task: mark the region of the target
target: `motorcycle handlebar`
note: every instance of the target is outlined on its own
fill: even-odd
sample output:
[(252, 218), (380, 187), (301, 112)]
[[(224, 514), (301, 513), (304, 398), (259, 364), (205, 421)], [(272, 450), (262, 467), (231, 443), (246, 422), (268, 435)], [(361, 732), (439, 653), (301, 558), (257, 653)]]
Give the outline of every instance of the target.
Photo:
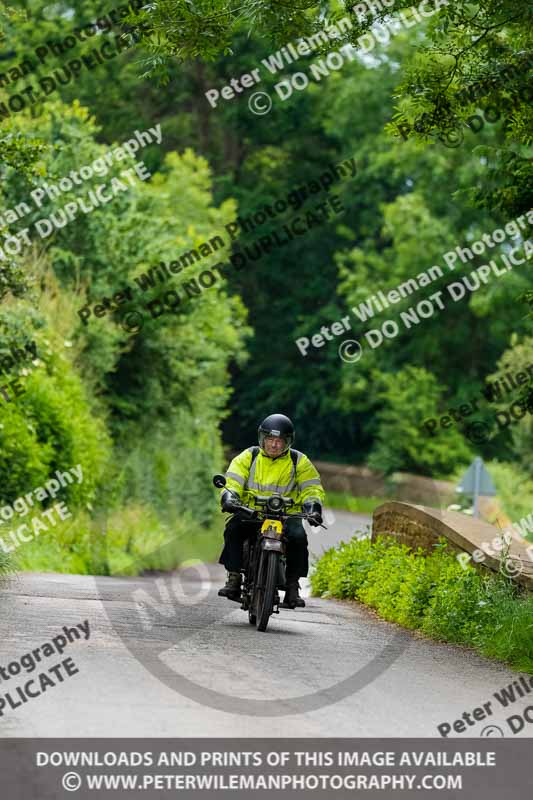
[[(314, 519), (314, 514), (309, 514), (296, 512), (291, 514), (277, 513), (269, 512), (258, 509), (253, 509), (243, 505), (237, 505), (233, 506), (235, 511), (243, 511), (250, 517), (260, 515), (265, 518), (269, 517), (286, 519), (293, 518), (298, 518), (308, 520)], [(327, 530), (326, 526), (321, 523), (319, 526)]]
[(250, 508), (243, 505), (238, 505), (234, 508), (239, 511), (245, 512), (248, 516), (253, 517), (256, 515), (256, 510)]

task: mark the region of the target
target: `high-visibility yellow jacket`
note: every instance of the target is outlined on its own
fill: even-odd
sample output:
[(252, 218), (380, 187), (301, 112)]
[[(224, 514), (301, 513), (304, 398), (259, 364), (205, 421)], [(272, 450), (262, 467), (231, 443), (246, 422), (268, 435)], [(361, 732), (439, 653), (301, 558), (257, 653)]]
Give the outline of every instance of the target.
[[(325, 493), (317, 470), (307, 456), (299, 451), (293, 449), (275, 459), (268, 457), (261, 449), (254, 461), (253, 456), (254, 447), (250, 447), (243, 451), (231, 461), (226, 474), (226, 488), (236, 493), (244, 504), (255, 508), (254, 496), (268, 496), (276, 492), (291, 498), (296, 502), (287, 512), (301, 512), (303, 501), (314, 500), (323, 504), (325, 500)], [(291, 452), (296, 455), (296, 468), (291, 457)]]

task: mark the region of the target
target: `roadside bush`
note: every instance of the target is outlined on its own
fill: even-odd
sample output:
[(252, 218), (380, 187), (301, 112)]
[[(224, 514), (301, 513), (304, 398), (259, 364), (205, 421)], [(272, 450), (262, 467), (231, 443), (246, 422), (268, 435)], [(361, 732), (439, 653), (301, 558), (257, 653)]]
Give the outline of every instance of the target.
[(500, 598), (497, 615), (492, 621), (492, 633), (489, 627), (480, 642), (484, 655), (511, 663), (519, 670), (526, 672), (532, 672), (533, 650), (533, 598), (529, 597), (521, 603), (516, 602), (512, 597), (507, 596)]
[[(167, 152), (159, 173), (148, 182), (138, 181), (112, 203), (96, 207), (88, 217), (82, 214), (52, 234), (44, 251), (28, 247), (19, 258), (25, 286), (8, 297), (4, 291), (0, 316), (0, 355), (26, 340), (37, 342), (37, 356), (12, 369), (13, 376), (22, 375), (25, 392), (12, 403), (2, 403), (3, 418), (0, 422), (0, 503), (5, 504), (43, 484), (55, 471), (82, 464), (83, 483), (65, 486), (61, 496), (74, 516), (9, 554), (17, 569), (100, 574), (137, 574), (147, 569), (166, 570), (189, 558), (215, 558), (219, 545), (221, 518), (210, 476), (222, 468), (221, 428), (230, 395), (230, 365), (242, 366), (246, 360), (245, 339), (252, 333), (246, 322), (247, 311), (236, 290), (221, 279), (214, 288), (183, 304), (179, 313), (149, 320), (140, 335), (131, 336), (111, 314), (82, 325), (79, 309), (125, 287), (154, 266), (217, 236), (224, 241), (224, 227), (237, 217), (237, 203), (231, 198), (215, 205), (212, 173), (206, 160), (185, 149), (184, 153)], [(39, 165), (40, 176), (53, 181), (106, 153), (111, 143), (96, 142), (100, 130), (88, 109), (56, 100), (36, 114), (17, 114), (15, 130), (27, 134), (37, 127), (47, 148)], [(12, 208), (26, 198), (34, 182), (8, 166), (0, 190), (5, 207)], [(26, 221), (30, 226), (52, 206), (45, 201), (42, 209), (33, 208)], [(204, 266), (224, 261), (230, 250), (226, 243)], [(197, 268), (191, 262), (179, 277), (194, 282)], [(129, 159), (111, 167), (109, 179), (131, 163)], [(85, 188), (101, 183), (98, 175)]]
[[(83, 482), (70, 484), (64, 488), (65, 501), (70, 505), (79, 506), (92, 500), (106, 462), (109, 458), (111, 441), (106, 431), (104, 421), (95, 416), (80, 379), (71, 364), (61, 355), (49, 353), (46, 365), (40, 358), (38, 367), (22, 378), (23, 394), (14, 402), (4, 404), (0, 431), (0, 499), (3, 503), (11, 503), (19, 496), (43, 484), (57, 470), (65, 471), (78, 464), (82, 466)], [(39, 344), (40, 352), (47, 346)]]
[(169, 522), (189, 512), (200, 525), (209, 524), (215, 515), (219, 515), (218, 496), (212, 484), (211, 476), (219, 471), (223, 458), (217, 430), (206, 432), (202, 430), (197, 419), (184, 409), (180, 409), (169, 422), (152, 424), (149, 440), (132, 427), (131, 436), (125, 447), (117, 448), (117, 462), (119, 466), (114, 479), (114, 503), (127, 505), (129, 498), (133, 497), (145, 506), (150, 505), (157, 510), (159, 518)]
[(8, 555), (4, 551), (0, 549), (0, 576), (6, 574), (10, 571), (11, 567), (11, 562)]
[(471, 458), (471, 451), (457, 429), (436, 431), (436, 435), (428, 437), (420, 421), (437, 416), (444, 392), (433, 374), (422, 368), (408, 366), (403, 369), (389, 373), (376, 373), (374, 392), (383, 405), (375, 414), (377, 429), (374, 446), (367, 462), (370, 468), (390, 474), (398, 470), (426, 475), (436, 478), (445, 478), (459, 464), (466, 466)]
[(51, 445), (39, 441), (36, 431), (14, 403), (6, 403), (3, 408), (2, 419), (0, 426), (0, 476), (1, 492), (0, 496), (2, 504), (11, 503), (20, 495), (44, 483), (49, 475), (49, 466), (52, 454), (52, 449)]
[(133, 504), (115, 510), (107, 519), (104, 515), (93, 518), (83, 512), (57, 524), (53, 529), (22, 545), (12, 554), (12, 562), (15, 569), (23, 571), (56, 572), (78, 574), (109, 575), (138, 575), (147, 570), (167, 571), (175, 568), (185, 560), (193, 558), (205, 561), (214, 561), (222, 540), (222, 520), (209, 527), (202, 527), (187, 514), (170, 525), (160, 521), (152, 508)]
[[(521, 518), (526, 517), (533, 512), (533, 479), (514, 464), (495, 461), (487, 463), (487, 468), (493, 478), (504, 510), (513, 522), (518, 522)], [(533, 542), (533, 531), (529, 537)]]
[(474, 569), (464, 570), (454, 557), (450, 556), (449, 560), (444, 560), (428, 604), (421, 626), (422, 630), (436, 638), (459, 643), (473, 643), (478, 633), (491, 623), (493, 605), (497, 604), (499, 589), (503, 588), (500, 580), (495, 576), (481, 574)]
[(95, 491), (110, 455), (111, 440), (106, 430), (104, 421), (96, 416), (86, 395), (82, 382), (66, 359), (55, 356), (45, 375), (42, 370), (35, 370), (27, 379), (27, 391), (19, 402), (21, 413), (25, 415), (41, 447), (45, 447), (48, 454), (48, 467), (50, 475), (56, 470), (67, 470), (72, 466), (81, 464), (83, 471), (83, 482), (70, 484), (64, 490), (68, 502), (78, 506), (93, 499)]
[(376, 541), (353, 539), (336, 550), (330, 549), (316, 564), (311, 578), (312, 594), (358, 600), (375, 609), (383, 618), (420, 631), (439, 640), (472, 646), (483, 654), (509, 663), (517, 669), (533, 673), (533, 599), (504, 576), (479, 571), (470, 565), (463, 569), (452, 552), (447, 550), (445, 540), (441, 540), (430, 555), (421, 549), (413, 550), (389, 537), (378, 537)]

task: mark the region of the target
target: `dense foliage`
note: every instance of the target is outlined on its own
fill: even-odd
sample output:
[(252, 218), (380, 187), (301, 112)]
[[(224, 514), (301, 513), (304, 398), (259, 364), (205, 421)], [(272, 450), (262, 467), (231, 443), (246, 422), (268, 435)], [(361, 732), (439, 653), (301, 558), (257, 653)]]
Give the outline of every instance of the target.
[(533, 597), (522, 594), (504, 575), (492, 575), (468, 565), (461, 566), (454, 554), (448, 551), (443, 539), (430, 555), (419, 549), (415, 551), (387, 537), (378, 537), (374, 543), (369, 539), (353, 539), (336, 550), (328, 550), (317, 563), (311, 581), (313, 592), (317, 595), (360, 600), (376, 610), (383, 618), (448, 642), (471, 645), (485, 655), (505, 661), (517, 669), (533, 673)]
[[(367, 33), (384, 15), (361, 19), (348, 3), (209, 0), (157, 2), (115, 22), (96, 0), (50, 4), (43, 0), (1, 4), (0, 102), (13, 110), (0, 118), (0, 243), (113, 178), (134, 162), (130, 156), (76, 187), (12, 223), (4, 212), (26, 201), (30, 192), (100, 158), (139, 131), (161, 125), (162, 143), (151, 142), (136, 154), (152, 175), (99, 207), (0, 261), (0, 357), (34, 340), (39, 357), (12, 368), (7, 379), (22, 377), (25, 393), (14, 403), (3, 403), (0, 436), (1, 498), (7, 503), (60, 468), (81, 462), (88, 476), (73, 503), (81, 513), (107, 518), (118, 510), (172, 526), (189, 514), (192, 526), (210, 526), (216, 507), (209, 475), (222, 466), (221, 429), (227, 446), (238, 449), (254, 441), (258, 420), (274, 409), (288, 413), (296, 422), (299, 446), (312, 456), (446, 478), (464, 468), (476, 453), (501, 462), (501, 476), (518, 475), (524, 486), (533, 476), (531, 415), (500, 431), (493, 415), (532, 386), (520, 387), (500, 405), (482, 404), (478, 417), (491, 432), (478, 443), (464, 436), (469, 420), (429, 436), (422, 423), (479, 396), (487, 380), (521, 369), (531, 356), (531, 285), (527, 264), (371, 351), (368, 345), (358, 364), (345, 363), (338, 357), (339, 338), (302, 356), (295, 342), (346, 316), (352, 325), (348, 337), (363, 341), (364, 333), (489, 260), (483, 255), (453, 272), (444, 266), (443, 254), (477, 240), (528, 210), (530, 110), (523, 97), (529, 71), (525, 67), (505, 83), (494, 81), (483, 101), (502, 109), (502, 121), (466, 132), (462, 147), (451, 148), (439, 141), (477, 110), (474, 100), (458, 107), (458, 94), (508, 64), (522, 64), (530, 48), (527, 2), (450, 3), (424, 22), (402, 28), (368, 55), (346, 60), (342, 68), (281, 102), (273, 86), (327, 53), (326, 47), (271, 74), (261, 62), (281, 46), (318, 32), (330, 21), (349, 15), (352, 28), (329, 49)], [(196, 266), (190, 263), (176, 281), (190, 280), (236, 253), (257, 253), (240, 269), (225, 269), (215, 285), (172, 312), (146, 318), (141, 332), (131, 335), (111, 313), (83, 324), (78, 311), (135, 284), (138, 277), (218, 235), (225, 245)], [(232, 240), (227, 228), (307, 186), (337, 163), (354, 158), (357, 172), (260, 224), (241, 225)], [(274, 106), (267, 116), (250, 113), (247, 93), (211, 106), (204, 93), (256, 68)], [(362, 324), (352, 309), (428, 270), (440, 264), (445, 276)], [(280, 235), (284, 225), (336, 194), (345, 210), (281, 246), (254, 252), (259, 238)], [(119, 39), (125, 46), (118, 54), (67, 79), (67, 64)], [(57, 85), (17, 111), (21, 91), (52, 75)], [(58, 54), (50, 46), (93, 22), (99, 32)], [(34, 68), (20, 78), (10, 71), (26, 61)], [(157, 286), (140, 296), (143, 303), (160, 296)], [(522, 230), (513, 247), (530, 235)], [(138, 311), (138, 301), (123, 308)], [(401, 0), (395, 10), (411, 6)]]

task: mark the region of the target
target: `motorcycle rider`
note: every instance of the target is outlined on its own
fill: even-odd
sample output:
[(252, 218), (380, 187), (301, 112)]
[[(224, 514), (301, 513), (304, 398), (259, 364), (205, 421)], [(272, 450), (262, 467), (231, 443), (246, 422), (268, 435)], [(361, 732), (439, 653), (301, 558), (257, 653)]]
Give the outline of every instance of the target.
[[(232, 460), (225, 475), (227, 483), (221, 494), (221, 508), (234, 514), (226, 524), (224, 535), (224, 547), (219, 560), (228, 570), (228, 578), (224, 587), (219, 590), (218, 595), (239, 601), (241, 586), (241, 570), (243, 542), (249, 537), (257, 535), (261, 525), (260, 520), (240, 517), (233, 504), (237, 502), (253, 508), (255, 496), (267, 496), (277, 492), (296, 501), (287, 513), (302, 512), (312, 514), (311, 525), (317, 526), (322, 523), (322, 508), (325, 495), (318, 472), (306, 455), (291, 448), (295, 438), (294, 425), (286, 415), (272, 414), (265, 418), (258, 428), (259, 447), (248, 447)], [(296, 518), (287, 520), (285, 528), (287, 537), (286, 550), (286, 587), (283, 607), (305, 607), (305, 601), (299, 597), (299, 577), (305, 577), (308, 572), (308, 541), (301, 519)]]

